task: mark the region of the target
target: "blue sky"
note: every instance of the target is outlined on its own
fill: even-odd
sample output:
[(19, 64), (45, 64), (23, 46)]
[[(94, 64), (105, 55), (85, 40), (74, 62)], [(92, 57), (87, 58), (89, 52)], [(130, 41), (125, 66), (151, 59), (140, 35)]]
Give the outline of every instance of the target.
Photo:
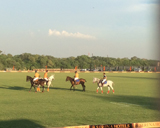
[(60, 58), (65, 57), (85, 55), (91, 54), (90, 55), (107, 57), (122, 58), (129, 58), (136, 56), (140, 58), (153, 59), (158, 59), (157, 38), (156, 29), (157, 19), (157, 12), (158, 2), (154, 0), (13, 0), (6, 0), (4, 1), (0, 1), (0, 49), (3, 53), (7, 54), (18, 55), (23, 53), (27, 53), (45, 55), (49, 55)]

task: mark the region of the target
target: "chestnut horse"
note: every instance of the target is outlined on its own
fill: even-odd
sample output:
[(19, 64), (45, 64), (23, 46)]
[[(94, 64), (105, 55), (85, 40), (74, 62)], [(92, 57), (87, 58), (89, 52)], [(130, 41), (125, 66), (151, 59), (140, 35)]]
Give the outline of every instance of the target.
[(78, 82), (75, 83), (74, 78), (72, 78), (68, 76), (67, 75), (66, 80), (67, 82), (69, 80), (71, 83), (70, 91), (72, 88), (73, 87), (74, 92), (75, 90), (75, 85), (77, 85), (81, 84), (83, 89), (83, 91), (85, 91), (85, 87), (84, 83), (88, 81), (84, 80), (86, 79), (80, 78)]
[(33, 79), (35, 79), (29, 76), (27, 76), (26, 79), (26, 81), (30, 81), (31, 85), (31, 87), (29, 91), (30, 91), (33, 86), (35, 90), (35, 92), (37, 92), (35, 88), (36, 84), (37, 85), (39, 86), (40, 84), (43, 88), (42, 92), (44, 92), (44, 85), (46, 81), (45, 79), (38, 79), (38, 81), (33, 82)]

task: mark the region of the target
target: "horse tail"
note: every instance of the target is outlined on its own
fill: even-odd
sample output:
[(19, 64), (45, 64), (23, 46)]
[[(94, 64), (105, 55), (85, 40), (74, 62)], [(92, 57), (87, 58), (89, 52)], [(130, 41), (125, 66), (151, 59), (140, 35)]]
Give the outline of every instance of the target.
[(88, 82), (84, 79), (82, 79), (86, 82)]

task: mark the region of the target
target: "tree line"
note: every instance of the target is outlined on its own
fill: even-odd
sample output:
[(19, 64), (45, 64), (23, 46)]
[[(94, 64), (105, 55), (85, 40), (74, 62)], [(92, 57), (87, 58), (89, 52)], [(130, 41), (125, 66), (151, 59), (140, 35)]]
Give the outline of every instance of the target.
[(1, 50), (0, 53), (0, 70), (4, 70), (8, 68), (13, 68), (13, 67), (17, 70), (29, 70), (45, 68), (45, 67), (53, 69), (53, 68), (70, 69), (74, 69), (76, 65), (80, 69), (93, 69), (97, 67), (105, 66), (106, 67), (125, 66), (139, 66), (137, 67), (144, 66), (156, 66), (158, 61), (159, 60), (153, 60), (141, 59), (135, 56), (130, 59), (128, 58), (114, 58), (108, 57), (92, 56), (90, 57), (86, 55), (77, 56), (77, 57), (60, 58), (56, 58), (52, 56), (48, 55), (42, 55), (27, 53), (25, 53), (18, 55), (4, 54)]

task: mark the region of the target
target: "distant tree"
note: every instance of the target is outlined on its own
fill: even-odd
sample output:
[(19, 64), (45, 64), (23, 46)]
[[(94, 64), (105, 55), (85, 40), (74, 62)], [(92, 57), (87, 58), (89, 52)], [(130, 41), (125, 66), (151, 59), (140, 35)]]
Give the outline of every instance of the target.
[(48, 60), (47, 63), (48, 68), (53, 68), (54, 67), (54, 63), (50, 60)]
[(4, 66), (1, 62), (0, 65), (0, 70), (4, 70)]
[(78, 68), (87, 68), (94, 69), (96, 65), (96, 67), (100, 67), (101, 65), (109, 67), (116, 66), (144, 66), (156, 66), (158, 61), (159, 60), (153, 60), (141, 59), (135, 56), (130, 59), (126, 58), (116, 58), (95, 56), (89, 57), (85, 55), (77, 56), (78, 57), (60, 58), (56, 58), (52, 56), (38, 55), (37, 54), (35, 55), (29, 53), (25, 53), (18, 55), (13, 56), (10, 54), (2, 54), (2, 52), (0, 49), (0, 70), (7, 68), (12, 68), (13, 66), (14, 65), (16, 69), (30, 69), (41, 68), (45, 68), (46, 64), (49, 68), (75, 68), (75, 66), (78, 66)]

